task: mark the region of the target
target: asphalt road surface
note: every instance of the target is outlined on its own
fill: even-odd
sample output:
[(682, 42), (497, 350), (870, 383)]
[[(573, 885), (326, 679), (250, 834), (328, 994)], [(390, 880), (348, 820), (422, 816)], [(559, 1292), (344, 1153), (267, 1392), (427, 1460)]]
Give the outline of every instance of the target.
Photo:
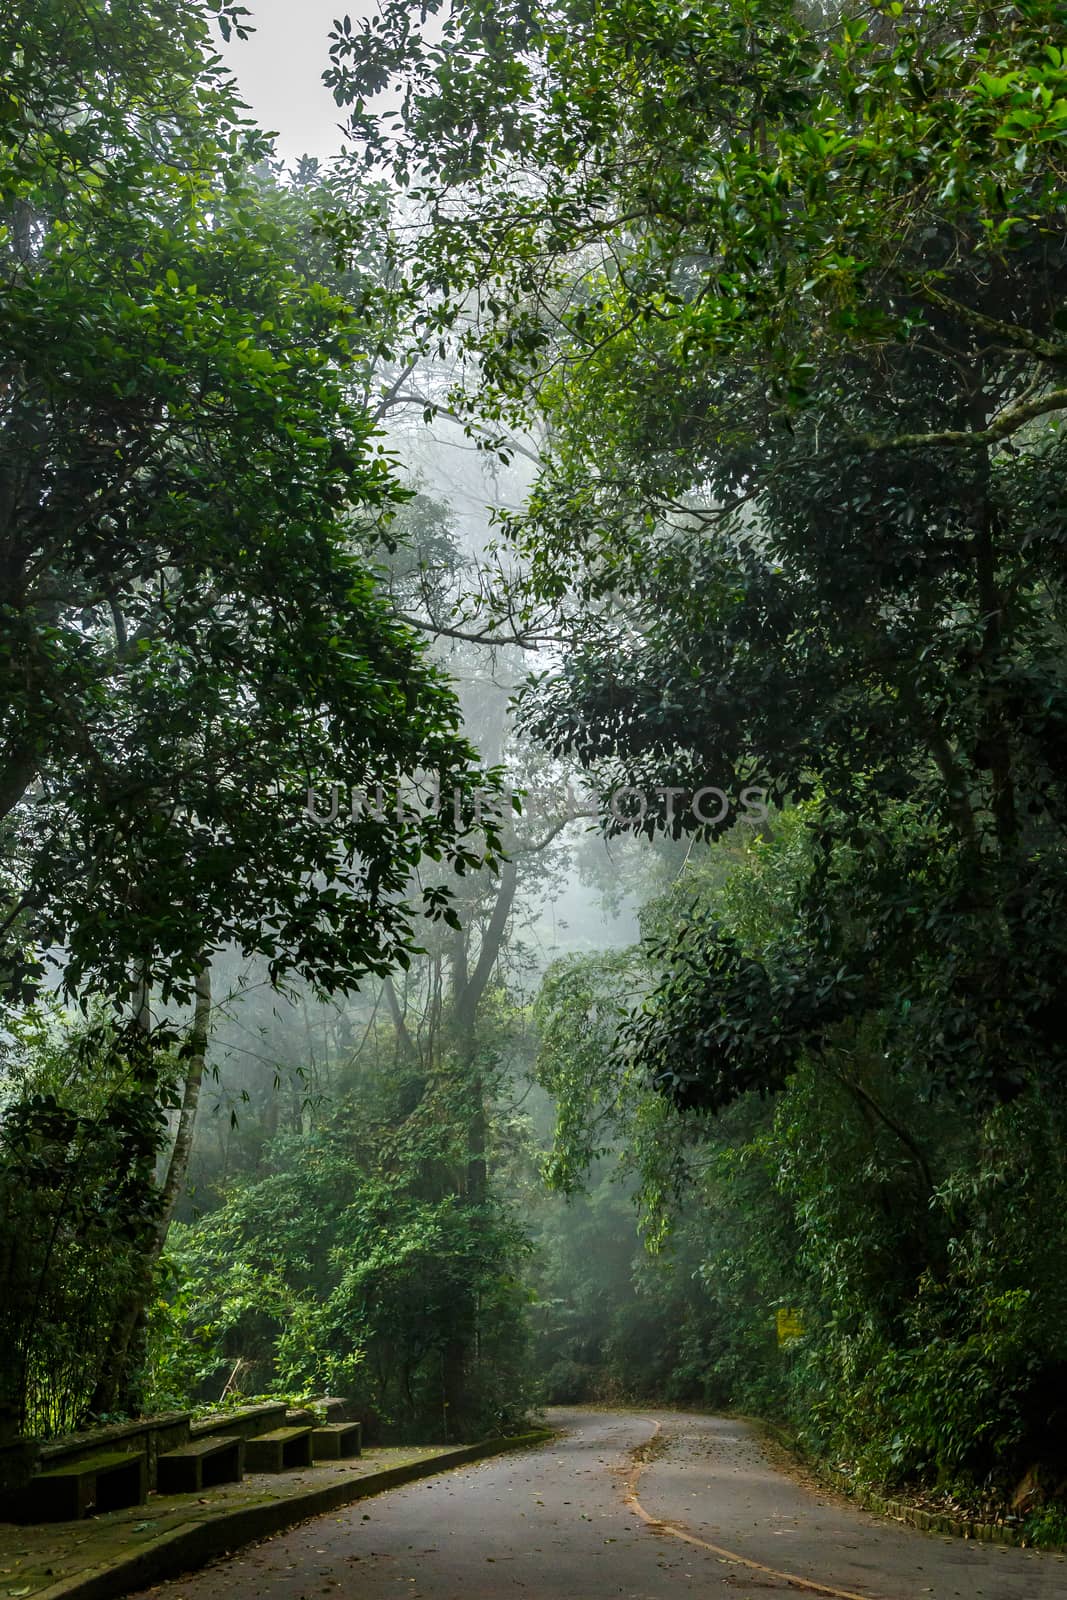
[(747, 1427), (729, 1419), (655, 1411), (607, 1412), (566, 1409), (549, 1413), (562, 1436), (542, 1447), (478, 1463), (383, 1494), (276, 1536), (206, 1569), (149, 1591), (160, 1600), (438, 1600), (686, 1600), (769, 1600), (773, 1595), (818, 1595), (847, 1600), (1067, 1600), (1067, 1561), (1058, 1556), (998, 1547), (983, 1547), (882, 1522), (776, 1466)]

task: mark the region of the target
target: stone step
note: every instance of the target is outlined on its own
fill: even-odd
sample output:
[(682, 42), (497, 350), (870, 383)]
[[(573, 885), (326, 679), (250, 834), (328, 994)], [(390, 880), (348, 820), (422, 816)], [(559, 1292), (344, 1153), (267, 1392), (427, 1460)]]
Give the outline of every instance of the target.
[(245, 1467), (248, 1472), (280, 1472), (312, 1465), (312, 1429), (309, 1425), (278, 1428), (247, 1440), (245, 1448)]
[(147, 1498), (147, 1457), (144, 1452), (103, 1452), (76, 1462), (65, 1463), (38, 1474), (18, 1493), (16, 1509), (18, 1520), (26, 1522), (77, 1520), (87, 1515), (143, 1504)]
[(224, 1482), (239, 1482), (243, 1478), (245, 1442), (243, 1436), (212, 1434), (159, 1456), (157, 1464), (157, 1488), (160, 1493), (192, 1493)]
[(361, 1456), (362, 1425), (358, 1422), (333, 1422), (313, 1428), (313, 1456), (315, 1460), (333, 1460)]

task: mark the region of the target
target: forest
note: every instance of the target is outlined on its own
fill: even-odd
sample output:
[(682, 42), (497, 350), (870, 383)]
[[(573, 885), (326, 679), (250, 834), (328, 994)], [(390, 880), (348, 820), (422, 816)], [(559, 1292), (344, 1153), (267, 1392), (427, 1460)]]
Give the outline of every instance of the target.
[(835, 1480), (1021, 1520), (1031, 1543), (1067, 1545), (1067, 14), (1051, 0), (384, 0), (337, 18), (318, 43), (337, 122), (335, 155), (288, 160), (242, 98), (240, 60), (258, 17), (235, 0), (12, 0), (0, 15), (0, 1447), (130, 1418), (317, 1395), (351, 1396), (369, 1439), (417, 1444), (519, 1433), (545, 1404), (656, 1402), (759, 1419)]

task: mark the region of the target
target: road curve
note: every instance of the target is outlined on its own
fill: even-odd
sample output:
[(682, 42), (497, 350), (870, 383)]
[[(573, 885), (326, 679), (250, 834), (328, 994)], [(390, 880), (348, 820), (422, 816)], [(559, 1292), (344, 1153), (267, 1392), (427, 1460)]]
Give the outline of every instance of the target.
[(150, 1592), (160, 1600), (315, 1600), (329, 1595), (360, 1600), (612, 1600), (768, 1600), (771, 1595), (820, 1595), (832, 1600), (1067, 1600), (1067, 1562), (1058, 1557), (998, 1547), (985, 1548), (884, 1523), (776, 1468), (750, 1430), (734, 1420), (656, 1411), (606, 1412), (562, 1408), (549, 1414), (562, 1436), (543, 1447), (459, 1468), (327, 1515)]

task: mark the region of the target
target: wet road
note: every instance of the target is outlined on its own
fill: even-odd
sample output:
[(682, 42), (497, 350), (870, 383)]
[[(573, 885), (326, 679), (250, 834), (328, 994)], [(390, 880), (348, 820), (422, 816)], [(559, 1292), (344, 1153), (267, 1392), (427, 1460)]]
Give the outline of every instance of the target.
[(149, 1591), (160, 1600), (313, 1600), (328, 1595), (360, 1600), (493, 1600), (526, 1596), (533, 1600), (653, 1600), (758, 1600), (805, 1593), (846, 1600), (1067, 1600), (1067, 1560), (1039, 1553), (974, 1545), (889, 1524), (823, 1494), (774, 1466), (753, 1434), (735, 1420), (672, 1413), (559, 1410), (549, 1416), (566, 1433), (546, 1446), (465, 1467), (379, 1496), (281, 1534), (204, 1570)]

